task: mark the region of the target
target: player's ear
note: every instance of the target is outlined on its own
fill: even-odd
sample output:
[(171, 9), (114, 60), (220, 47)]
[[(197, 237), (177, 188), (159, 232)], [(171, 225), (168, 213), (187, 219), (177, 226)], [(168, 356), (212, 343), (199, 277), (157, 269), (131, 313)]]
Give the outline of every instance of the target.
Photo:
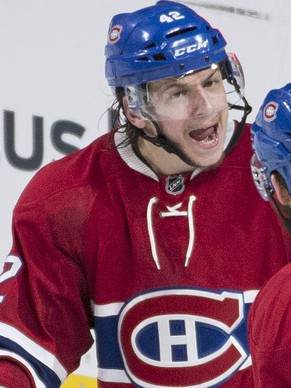
[(291, 197), (286, 187), (279, 181), (277, 176), (274, 174), (272, 174), (271, 177), (271, 181), (279, 201), (282, 205), (287, 205), (291, 203)]
[(143, 129), (145, 126), (145, 122), (144, 118), (128, 106), (128, 102), (126, 96), (124, 96), (123, 99), (123, 105), (125, 114), (127, 118), (131, 123), (132, 124), (138, 128)]

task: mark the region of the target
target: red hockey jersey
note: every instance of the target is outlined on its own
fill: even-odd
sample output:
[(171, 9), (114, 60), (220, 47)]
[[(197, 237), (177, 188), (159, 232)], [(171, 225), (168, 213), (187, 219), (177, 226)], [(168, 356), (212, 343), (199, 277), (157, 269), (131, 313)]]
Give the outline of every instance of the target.
[(0, 279), (0, 384), (14, 388), (18, 386), (56, 387), (79, 365), (80, 357), (92, 346), (90, 328), (94, 327), (96, 335), (98, 367), (98, 384), (99, 388), (162, 387), (253, 387), (253, 382), (246, 327), (248, 310), (258, 291), (271, 276), (287, 263), (291, 248), (290, 239), (270, 204), (261, 199), (253, 183), (249, 165), (251, 156), (250, 134), (247, 126), (239, 143), (217, 169), (169, 176), (158, 176), (138, 159), (131, 147), (118, 146), (122, 137), (121, 133), (103, 135), (86, 148), (46, 166), (36, 174), (21, 196), (14, 210), (13, 223), (13, 247), (2, 268)]
[(291, 286), (291, 264), (288, 264), (270, 279), (260, 292), (250, 311), (249, 320), (249, 340), (253, 363), (253, 369), (257, 388), (273, 387), (276, 388), (285, 388), (291, 386)]

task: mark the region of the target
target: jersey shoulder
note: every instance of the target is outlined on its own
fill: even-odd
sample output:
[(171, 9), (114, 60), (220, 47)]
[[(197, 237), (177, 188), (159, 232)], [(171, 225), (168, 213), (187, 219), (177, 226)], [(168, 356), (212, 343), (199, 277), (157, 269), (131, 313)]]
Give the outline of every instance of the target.
[(113, 140), (112, 133), (108, 133), (93, 141), (92, 143), (82, 149), (53, 162), (49, 163), (40, 169), (32, 178), (22, 193), (18, 201), (18, 206), (23, 205), (27, 205), (47, 199), (53, 196), (61, 194), (78, 187), (91, 186), (103, 180), (104, 176), (111, 173), (117, 165), (119, 160)]

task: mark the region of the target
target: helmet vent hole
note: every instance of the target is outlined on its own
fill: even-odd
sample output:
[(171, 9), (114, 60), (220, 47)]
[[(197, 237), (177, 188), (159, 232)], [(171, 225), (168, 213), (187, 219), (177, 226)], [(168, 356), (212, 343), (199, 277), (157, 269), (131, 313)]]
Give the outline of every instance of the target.
[(150, 58), (148, 57), (141, 57), (139, 58), (138, 58), (134, 61), (139, 62), (150, 62)]
[(167, 38), (177, 37), (177, 36), (186, 34), (190, 32), (192, 32), (198, 29), (196, 28), (198, 27), (193, 26), (195, 27), (191, 27), (181, 30), (172, 32), (172, 33), (167, 34)]
[(155, 46), (157, 45), (153, 42), (154, 43), (151, 43), (145, 46), (145, 49), (149, 49), (157, 47)]
[(152, 59), (156, 61), (165, 61), (166, 59), (166, 58), (163, 53), (158, 53), (160, 54), (156, 54), (151, 57), (152, 56), (144, 56), (136, 59), (135, 61), (138, 62), (152, 62)]
[(153, 56), (153, 58), (157, 61), (165, 61), (166, 59), (166, 58), (163, 53), (160, 53)]
[(212, 37), (213, 46), (214, 44), (215, 46), (218, 42), (218, 40), (217, 36), (216, 36)]

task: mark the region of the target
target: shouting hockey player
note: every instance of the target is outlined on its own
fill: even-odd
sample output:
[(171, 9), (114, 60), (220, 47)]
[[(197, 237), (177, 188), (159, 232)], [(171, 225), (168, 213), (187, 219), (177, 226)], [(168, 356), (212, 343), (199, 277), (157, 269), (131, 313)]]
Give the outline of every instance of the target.
[(269, 203), (262, 201), (253, 183), (249, 163), (252, 153), (249, 125), (245, 123), (250, 108), (244, 96), (244, 77), (237, 56), (225, 52), (226, 43), (221, 33), (189, 7), (172, 1), (159, 1), (153, 6), (114, 16), (110, 25), (105, 53), (106, 77), (116, 96), (113, 106), (113, 130), (97, 139), (85, 148), (46, 166), (35, 175), (20, 197), (13, 214), (13, 244), (9, 255), (2, 265), (0, 319), (0, 385), (7, 387), (58, 387), (65, 378), (79, 366), (81, 356), (92, 346), (91, 328), (96, 334), (99, 388), (162, 387), (207, 387), (216, 386), (245, 388), (254, 386), (247, 335), (248, 311), (258, 291), (269, 278), (288, 262), (291, 251), (290, 237)]

